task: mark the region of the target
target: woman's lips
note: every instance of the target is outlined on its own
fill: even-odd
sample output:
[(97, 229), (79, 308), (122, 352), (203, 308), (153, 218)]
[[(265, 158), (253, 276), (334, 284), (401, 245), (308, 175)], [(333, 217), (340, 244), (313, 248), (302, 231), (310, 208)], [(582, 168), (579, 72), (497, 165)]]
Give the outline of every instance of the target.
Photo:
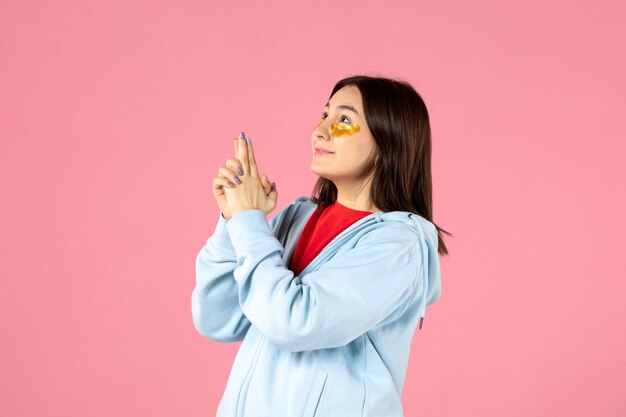
[(325, 156), (332, 155), (333, 153), (321, 150), (315, 150), (314, 155), (319, 156)]

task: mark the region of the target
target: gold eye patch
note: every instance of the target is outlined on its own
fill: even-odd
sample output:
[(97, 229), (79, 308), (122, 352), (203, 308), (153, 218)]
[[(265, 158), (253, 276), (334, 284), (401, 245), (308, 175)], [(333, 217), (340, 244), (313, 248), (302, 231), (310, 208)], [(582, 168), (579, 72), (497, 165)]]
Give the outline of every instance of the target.
[(345, 126), (335, 123), (330, 126), (329, 131), (332, 137), (338, 137), (349, 136), (357, 133), (360, 129), (360, 125), (353, 125)]
[[(330, 126), (329, 131), (332, 137), (338, 137), (349, 136), (356, 133), (360, 130), (360, 126), (356, 125), (344, 126), (338, 123), (335, 123)], [(324, 122), (322, 118), (316, 126), (317, 127)]]

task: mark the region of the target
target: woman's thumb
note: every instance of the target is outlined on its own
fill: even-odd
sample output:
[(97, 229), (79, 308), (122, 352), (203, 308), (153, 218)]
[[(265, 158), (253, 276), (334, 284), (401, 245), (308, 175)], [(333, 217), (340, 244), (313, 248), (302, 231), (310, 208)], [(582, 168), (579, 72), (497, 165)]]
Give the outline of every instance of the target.
[(271, 190), (268, 196), (274, 201), (276, 201), (277, 195), (277, 189), (276, 184), (274, 181), (271, 185)]
[(271, 182), (270, 184), (266, 175), (262, 175), (260, 179), (261, 179), (261, 184), (263, 188), (266, 195), (269, 194), (271, 187)]

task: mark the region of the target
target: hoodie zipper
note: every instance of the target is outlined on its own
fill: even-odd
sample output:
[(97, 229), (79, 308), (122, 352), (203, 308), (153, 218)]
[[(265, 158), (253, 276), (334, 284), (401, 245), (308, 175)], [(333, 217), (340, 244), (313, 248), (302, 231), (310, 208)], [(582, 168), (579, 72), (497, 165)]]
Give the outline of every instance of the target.
[(287, 211), (276, 235), (278, 239), (284, 247), (286, 242), (284, 240), (287, 228), (291, 225), (293, 218), (297, 209), (294, 205), (290, 205), (287, 209)]
[(259, 340), (255, 348), (255, 351), (251, 365), (244, 379), (240, 388), (237, 400), (235, 415), (238, 417), (242, 417), (244, 412), (244, 406), (247, 395), (247, 393), (254, 371), (256, 367), (262, 346), (266, 339), (262, 334), (259, 334)]

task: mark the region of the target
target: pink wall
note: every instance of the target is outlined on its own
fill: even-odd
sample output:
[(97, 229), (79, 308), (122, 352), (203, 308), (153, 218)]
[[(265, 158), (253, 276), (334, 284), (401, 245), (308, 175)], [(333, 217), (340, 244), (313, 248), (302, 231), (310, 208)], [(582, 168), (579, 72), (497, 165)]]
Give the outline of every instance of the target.
[(430, 111), (434, 144), (435, 222), (456, 235), (446, 241), (452, 255), (442, 260), (443, 296), (430, 310), (422, 331), (416, 334), (403, 399), (407, 416), (625, 416), (626, 357), (625, 258), (626, 109), (625, 8), (619, 1), (579, 2), (563, 1), (379, 2), (363, 1), (272, 2), (127, 1), (88, 2), (4, 0), (0, 2), (0, 228), (0, 324), (3, 334), (0, 359), (0, 416), (213, 416), (239, 344), (220, 344), (202, 338), (191, 324), (190, 297), (195, 278), (195, 256), (213, 230), (219, 212), (210, 191), (211, 179), (232, 151), (232, 138), (242, 129), (252, 138), (261, 170), (278, 183), (280, 208), (313, 188), (308, 140), (336, 79), (355, 73), (405, 78), (422, 94)]

